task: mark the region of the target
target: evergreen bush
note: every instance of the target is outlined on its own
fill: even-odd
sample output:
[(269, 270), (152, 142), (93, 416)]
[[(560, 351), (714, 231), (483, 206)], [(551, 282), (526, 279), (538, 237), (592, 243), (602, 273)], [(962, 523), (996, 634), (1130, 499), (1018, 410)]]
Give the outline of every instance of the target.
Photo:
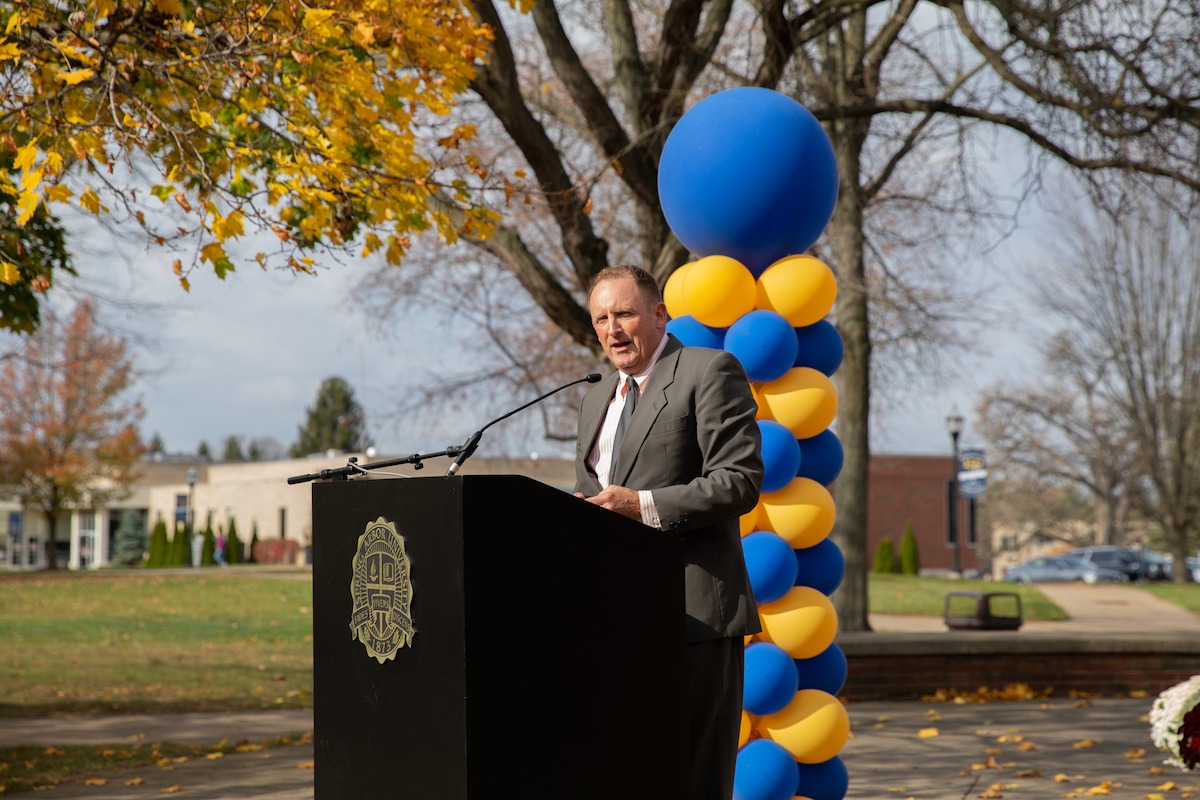
[(113, 562), (124, 565), (132, 565), (141, 564), (146, 555), (148, 537), (140, 514), (132, 510), (124, 510), (121, 515), (121, 520), (115, 535), (115, 543), (113, 557)]
[(253, 564), (258, 563), (255, 554), (256, 547), (259, 541), (258, 527), (256, 519), (252, 524), (252, 536), (249, 549), (247, 556), (247, 563)]
[(899, 552), (899, 570), (901, 574), (915, 576), (920, 574), (920, 562), (918, 548), (911, 522), (906, 525)]
[(163, 519), (159, 518), (154, 527), (150, 538), (146, 567), (161, 567), (166, 565), (169, 546), (166, 523)]
[(237, 532), (236, 521), (231, 518), (229, 522), (229, 527), (226, 541), (225, 558), (227, 564), (232, 565), (238, 564), (243, 562), (243, 554), (242, 545)]
[(891, 574), (896, 572), (897, 568), (894, 548), (891, 539), (885, 537), (879, 541), (876, 548), (874, 561), (872, 569), (873, 573), (878, 574)]
[(203, 540), (201, 559), (201, 566), (216, 566), (215, 553), (215, 536), (210, 526), (203, 531), (204, 542)]

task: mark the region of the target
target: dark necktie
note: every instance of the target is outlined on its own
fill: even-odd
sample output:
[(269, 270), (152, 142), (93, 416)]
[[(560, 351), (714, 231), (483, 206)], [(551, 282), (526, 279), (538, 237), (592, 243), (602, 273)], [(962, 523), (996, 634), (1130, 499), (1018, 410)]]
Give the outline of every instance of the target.
[(614, 436), (612, 451), (609, 481), (610, 485), (615, 479), (617, 468), (617, 456), (622, 439), (628, 423), (636, 408), (638, 396), (638, 389), (636, 381), (631, 377), (627, 377), (626, 382), (622, 388), (622, 393), (625, 397), (625, 403), (620, 416)]

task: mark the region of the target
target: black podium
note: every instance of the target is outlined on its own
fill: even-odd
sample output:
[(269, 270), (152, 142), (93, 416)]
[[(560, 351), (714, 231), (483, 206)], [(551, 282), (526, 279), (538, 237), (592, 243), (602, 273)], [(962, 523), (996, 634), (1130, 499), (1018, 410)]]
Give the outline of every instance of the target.
[(332, 481), (313, 485), (316, 799), (403, 798), (407, 800), (454, 800), (470, 798), (684, 800), (688, 783), (682, 542), (532, 480), (514, 476), (461, 476), (457, 477)]

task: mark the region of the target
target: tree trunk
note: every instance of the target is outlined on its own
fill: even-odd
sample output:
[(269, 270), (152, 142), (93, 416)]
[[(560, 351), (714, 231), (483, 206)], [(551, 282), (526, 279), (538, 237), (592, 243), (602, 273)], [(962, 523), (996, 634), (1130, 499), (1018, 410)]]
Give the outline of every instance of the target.
[(842, 631), (869, 631), (868, 610), (868, 501), (870, 374), (871, 347), (864, 261), (863, 211), (859, 188), (859, 156), (865, 131), (864, 126), (855, 122), (835, 123), (836, 135), (832, 136), (839, 167), (839, 195), (828, 234), (831, 242), (832, 260), (839, 278), (835, 316), (846, 350), (839, 372), (839, 406), (836, 430), (844, 452), (844, 465), (835, 484), (836, 522), (832, 536), (845, 558), (845, 577), (841, 588), (832, 597)]

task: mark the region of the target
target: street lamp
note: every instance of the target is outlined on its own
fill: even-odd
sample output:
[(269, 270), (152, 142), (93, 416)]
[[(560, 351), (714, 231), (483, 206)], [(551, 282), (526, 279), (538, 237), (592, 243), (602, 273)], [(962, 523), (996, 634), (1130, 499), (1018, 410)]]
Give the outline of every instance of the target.
[(948, 509), (948, 535), (953, 546), (953, 571), (961, 577), (962, 571), (960, 556), (960, 545), (958, 527), (958, 504), (957, 500), (958, 466), (959, 459), (958, 440), (963, 427), (963, 416), (956, 414), (951, 414), (946, 419), (946, 428), (950, 435), (952, 442), (952, 477), (948, 487), (947, 495)]
[(194, 525), (194, 488), (197, 482), (198, 476), (197, 470), (193, 467), (188, 467), (186, 474), (186, 480), (188, 487), (188, 502), (186, 518), (186, 524), (188, 532), (192, 532)]

